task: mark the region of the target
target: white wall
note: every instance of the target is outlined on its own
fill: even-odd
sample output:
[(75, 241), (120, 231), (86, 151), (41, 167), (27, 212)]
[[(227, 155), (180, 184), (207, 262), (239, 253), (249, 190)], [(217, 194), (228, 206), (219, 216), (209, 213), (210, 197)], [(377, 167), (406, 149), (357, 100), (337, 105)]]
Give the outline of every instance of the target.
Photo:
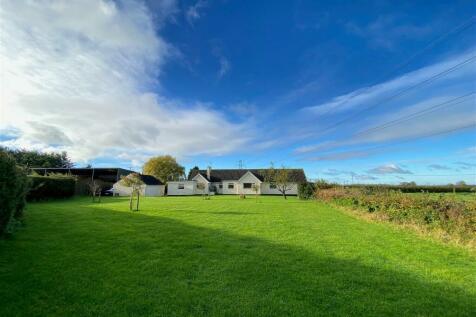
[[(263, 182), (261, 188), (261, 194), (266, 195), (282, 195), (282, 193), (276, 188), (274, 189), (270, 188), (270, 184), (265, 182)], [(298, 191), (298, 184), (296, 183), (289, 183), (289, 186), (290, 190), (286, 191), (286, 195), (297, 195)]]
[[(192, 195), (195, 195), (196, 191), (196, 182), (194, 181), (175, 181), (171, 182), (168, 182), (167, 187), (167, 195), (170, 196)], [(184, 185), (184, 189), (178, 189), (180, 183)]]
[(113, 186), (114, 195), (123, 196), (130, 196), (132, 189), (131, 187), (127, 187), (120, 185), (117, 181)]
[[(239, 183), (236, 181), (223, 181), (223, 185), (222, 192), (224, 194), (238, 194), (239, 187)], [(230, 183), (234, 184), (234, 188), (229, 190), (228, 185)]]
[[(209, 189), (210, 182), (200, 174), (197, 174), (192, 180), (196, 182), (195, 193), (195, 194), (200, 195), (204, 195), (209, 193), (210, 191), (210, 187)], [(203, 189), (198, 188), (202, 185)]]
[(213, 182), (215, 183), (211, 183), (212, 188), (214, 186), (216, 189), (216, 193), (221, 194), (223, 194), (223, 188), (219, 188), (221, 187), (219, 186), (223, 184), (220, 182)]
[(261, 181), (251, 173), (248, 172), (240, 178), (239, 182), (239, 186), (238, 193), (240, 194), (242, 193), (247, 195), (251, 195), (256, 194), (256, 191), (252, 188), (254, 187), (248, 188), (244, 188), (244, 183), (249, 183), (258, 186), (258, 194), (262, 193), (261, 192)]
[(144, 190), (144, 196), (164, 196), (165, 189), (165, 185), (146, 185), (146, 186)]
[[(164, 194), (165, 186), (163, 185), (142, 185), (140, 191), (140, 195), (145, 196), (163, 196)], [(118, 182), (113, 185), (114, 194), (120, 196), (130, 196), (132, 189), (131, 187), (122, 186), (119, 182)]]

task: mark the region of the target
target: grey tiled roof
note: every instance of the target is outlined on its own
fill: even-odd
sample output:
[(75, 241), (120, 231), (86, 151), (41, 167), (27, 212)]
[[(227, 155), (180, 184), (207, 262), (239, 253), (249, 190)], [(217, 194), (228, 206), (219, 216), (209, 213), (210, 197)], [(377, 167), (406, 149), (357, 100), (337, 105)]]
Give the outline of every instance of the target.
[[(212, 182), (220, 182), (228, 180), (238, 180), (245, 174), (249, 171), (262, 181), (264, 180), (264, 174), (267, 169), (211, 169), (210, 179), (207, 178), (207, 170), (192, 170), (189, 181), (199, 173), (208, 180)], [(306, 182), (306, 177), (303, 169), (288, 169), (289, 181), (293, 182), (302, 183)]]

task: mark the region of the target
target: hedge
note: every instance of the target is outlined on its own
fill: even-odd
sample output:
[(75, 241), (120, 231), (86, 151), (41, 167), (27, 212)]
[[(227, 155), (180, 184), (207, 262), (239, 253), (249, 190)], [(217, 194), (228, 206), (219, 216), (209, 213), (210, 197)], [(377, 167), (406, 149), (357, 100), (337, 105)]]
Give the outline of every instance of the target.
[(16, 165), (16, 161), (10, 154), (0, 151), (0, 235), (8, 234), (12, 233), (13, 229), (20, 219), (25, 205), (25, 197), (28, 190), (28, 179), (24, 170)]
[(45, 176), (33, 175), (28, 177), (32, 182), (31, 189), (28, 193), (27, 200), (33, 201), (49, 199), (62, 198), (66, 198), (71, 197), (75, 194), (75, 190), (76, 180), (74, 177), (61, 175), (53, 175)]
[(371, 192), (366, 188), (352, 188), (334, 187), (336, 188), (317, 190), (315, 196), (318, 200), (331, 201), (337, 204), (373, 214), (373, 215), (382, 219), (401, 224), (410, 224), (414, 227), (420, 228), (426, 231), (436, 230), (444, 239), (453, 238), (457, 241), (471, 245), (476, 246), (476, 237), (474, 234), (476, 231), (476, 200), (460, 200), (452, 195), (433, 195), (429, 194), (413, 195), (408, 195), (399, 191), (383, 189)]
[(313, 198), (315, 190), (315, 184), (306, 182), (307, 183), (303, 183), (299, 184), (298, 189), (298, 196), (300, 199), (304, 199), (307, 200)]

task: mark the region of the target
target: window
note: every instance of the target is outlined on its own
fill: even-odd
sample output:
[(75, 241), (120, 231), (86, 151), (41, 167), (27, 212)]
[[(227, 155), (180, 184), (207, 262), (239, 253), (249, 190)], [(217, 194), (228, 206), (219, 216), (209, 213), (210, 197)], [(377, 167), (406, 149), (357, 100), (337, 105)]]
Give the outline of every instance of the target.
[(223, 187), (223, 185), (221, 184), (219, 184), (219, 188), (222, 189)]
[(276, 189), (276, 184), (274, 183), (270, 183), (269, 188), (272, 189)]
[(234, 184), (232, 183), (228, 183), (228, 189), (234, 189)]
[(178, 189), (184, 189), (184, 184), (178, 184)]
[(247, 189), (251, 189), (253, 184), (251, 183), (244, 183), (243, 186), (243, 188)]

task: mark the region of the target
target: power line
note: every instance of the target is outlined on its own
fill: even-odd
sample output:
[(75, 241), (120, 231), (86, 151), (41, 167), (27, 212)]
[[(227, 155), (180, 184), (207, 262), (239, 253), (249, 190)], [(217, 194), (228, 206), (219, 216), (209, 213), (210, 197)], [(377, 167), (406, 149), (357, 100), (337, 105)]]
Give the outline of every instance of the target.
[[(445, 39), (450, 35), (454, 33), (457, 34), (464, 31), (476, 23), (476, 17), (474, 16), (461, 24), (440, 36), (429, 42), (427, 45), (404, 61), (388, 72), (381, 76), (371, 84), (359, 91), (354, 95), (344, 100), (340, 103), (335, 106), (339, 107), (345, 104), (352, 99), (368, 91), (375, 85), (394, 74), (399, 70), (409, 65), (413, 59), (424, 53), (427, 50), (431, 48)], [(324, 115), (328, 113), (331, 110), (328, 110)]]
[(407, 66), (410, 62), (412, 60), (423, 53), (423, 52), (441, 42), (446, 38), (453, 33), (457, 34), (458, 33), (462, 32), (470, 27), (476, 23), (476, 19), (475, 15), (455, 28), (433, 40), (429, 43), (422, 49), (408, 58), (407, 60), (397, 66), (392, 72), (394, 72), (398, 69)]
[(450, 105), (454, 106), (465, 102), (465, 100), (460, 101), (453, 104), (452, 103), (460, 99), (464, 99), (469, 96), (474, 95), (476, 92), (471, 92), (471, 93), (463, 95), (447, 101), (427, 108), (410, 114), (399, 118), (394, 120), (389, 121), (383, 124), (364, 130), (353, 135), (355, 136), (365, 134), (387, 128), (396, 124), (407, 121), (411, 119), (425, 115), (439, 109), (446, 105)]
[(337, 127), (351, 119), (369, 110), (379, 106), (384, 103), (394, 99), (406, 93), (411, 90), (423, 85), (431, 82), (439, 78), (452, 72), (476, 59), (476, 55), (474, 55), (469, 58), (449, 68), (426, 79), (416, 84), (406, 88), (391, 96), (384, 99), (378, 103), (369, 106), (339, 121), (333, 125), (329, 126), (322, 131), (321, 130), (321, 134), (329, 131)]
[[(476, 123), (471, 123), (471, 124), (464, 126), (447, 130), (428, 134), (412, 138), (407, 139), (397, 142), (390, 144), (386, 144), (378, 146), (367, 148), (360, 150), (363, 151), (374, 150), (387, 147), (409, 142), (429, 137), (447, 134), (457, 131), (476, 127)], [(332, 152), (330, 153), (325, 154), (327, 155), (336, 154), (347, 153), (345, 152)]]
[[(409, 177), (417, 176), (434, 177), (432, 176), (437, 177), (454, 176), (476, 176), (476, 174), (474, 173), (464, 173), (462, 174), (405, 174)], [(398, 175), (393, 175), (396, 176)]]

